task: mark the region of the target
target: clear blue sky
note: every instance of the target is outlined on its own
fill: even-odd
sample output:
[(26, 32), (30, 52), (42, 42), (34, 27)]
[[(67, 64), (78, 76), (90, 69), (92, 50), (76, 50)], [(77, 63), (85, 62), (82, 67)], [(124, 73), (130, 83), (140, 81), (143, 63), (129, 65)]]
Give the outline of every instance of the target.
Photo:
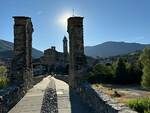
[(1, 4), (0, 5), (0, 39), (8, 40), (13, 42), (13, 21), (12, 16), (31, 16), (34, 27), (33, 40), (33, 47), (42, 50), (46, 49), (52, 46), (56, 46), (59, 51), (62, 51), (62, 40), (64, 35), (68, 36), (67, 32), (66, 27), (63, 27), (59, 21), (63, 15), (64, 15), (68, 12), (72, 12), (72, 9), (75, 9), (75, 15), (84, 16), (84, 35), (85, 45), (94, 45), (108, 41), (122, 41), (131, 42), (150, 43), (150, 0), (0, 0)]

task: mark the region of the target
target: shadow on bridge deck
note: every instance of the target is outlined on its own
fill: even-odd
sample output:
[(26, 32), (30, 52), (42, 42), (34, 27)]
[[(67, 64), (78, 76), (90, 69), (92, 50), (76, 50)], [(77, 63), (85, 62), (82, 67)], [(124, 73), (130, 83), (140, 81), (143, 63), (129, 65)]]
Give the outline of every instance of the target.
[(11, 113), (93, 113), (87, 105), (83, 103), (81, 98), (80, 97), (75, 91), (71, 89), (67, 83), (61, 80), (48, 76), (49, 77), (44, 78), (42, 81), (37, 84), (31, 89), (27, 92), (27, 94), (8, 112)]
[(91, 112), (93, 111), (84, 103), (83, 102), (79, 95), (72, 89), (70, 88), (68, 84), (61, 80), (56, 79), (54, 78), (56, 86), (57, 98), (58, 113), (93, 113), (95, 112)]
[(70, 95), (71, 109), (71, 113), (95, 113), (86, 105), (88, 104), (83, 103), (82, 99), (80, 97), (76, 92), (71, 89), (70, 90)]

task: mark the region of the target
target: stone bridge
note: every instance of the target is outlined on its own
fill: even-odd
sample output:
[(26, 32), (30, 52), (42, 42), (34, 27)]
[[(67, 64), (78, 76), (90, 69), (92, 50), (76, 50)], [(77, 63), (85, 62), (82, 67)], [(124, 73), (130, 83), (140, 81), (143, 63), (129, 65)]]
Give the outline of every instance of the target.
[(50, 76), (49, 76), (45, 78), (42, 81), (36, 85), (26, 93), (26, 94), (17, 105), (8, 112), (11, 113), (92, 113), (91, 109), (85, 104), (82, 102), (80, 97), (73, 91), (69, 88), (68, 84), (60, 80), (54, 78)]
[(64, 42), (64, 49), (65, 53), (64, 58), (66, 62), (69, 55), (69, 75), (59, 75), (55, 76), (55, 78), (50, 75), (40, 76), (34, 77), (33, 73), (32, 54), (32, 39), (33, 27), (32, 22), (30, 17), (18, 17), (14, 17), (14, 50), (15, 56), (13, 60), (9, 76), (12, 85), (6, 89), (0, 91), (0, 113), (7, 113), (9, 110), (9, 113), (136, 113), (133, 111), (128, 109), (126, 106), (118, 105), (118, 103), (113, 101), (105, 96), (100, 95), (96, 92), (88, 85), (82, 83), (82, 79), (87, 75), (87, 62), (84, 53), (83, 27), (83, 17), (70, 17), (68, 20), (68, 25), (69, 43), (69, 47), (70, 51), (68, 56), (67, 49), (67, 44), (65, 39)]
[[(30, 17), (18, 16), (17, 16), (12, 18), (14, 18), (14, 50), (15, 56), (12, 62), (11, 70), (9, 76), (10, 79), (12, 84), (15, 84), (14, 88), (18, 89), (16, 93), (19, 98), (15, 101), (13, 102), (18, 102), (16, 101), (21, 100), (8, 112), (13, 113), (20, 113), (27, 112), (31, 113), (35, 112), (36, 113), (41, 112), (46, 113), (53, 112), (54, 109), (56, 111), (54, 112), (67, 113), (71, 113), (73, 109), (74, 111), (72, 112), (81, 113), (85, 112), (87, 113), (91, 113), (86, 105), (81, 102), (81, 101), (73, 90), (73, 89), (77, 88), (80, 83), (78, 79), (81, 79), (81, 74), (83, 73), (83, 69), (86, 64), (84, 52), (83, 39), (83, 17), (70, 17), (68, 20), (68, 28), (70, 48), (70, 53), (69, 58), (70, 62), (69, 71), (69, 77), (68, 75), (64, 76), (60, 75), (55, 78), (53, 78), (49, 76), (44, 78), (44, 76), (39, 76), (35, 77), (33, 76), (32, 55), (32, 39), (33, 27), (32, 22)], [(3, 108), (0, 112), (7, 112), (8, 108), (7, 107), (11, 108), (14, 104), (14, 103), (10, 105), (9, 102), (4, 102), (9, 100), (7, 99), (2, 97), (3, 104), (1, 104)], [(67, 60), (68, 55), (67, 48), (67, 40), (65, 37), (63, 41), (64, 43), (64, 53), (65, 51), (64, 58), (66, 62)], [(36, 64), (33, 66), (42, 65), (40, 64)], [(14, 98), (15, 98), (15, 93), (13, 94)], [(69, 85), (66, 84), (69, 83)], [(14, 92), (14, 90), (11, 91)], [(60, 79), (62, 80), (57, 80)], [(70, 89), (73, 88), (72, 90)]]

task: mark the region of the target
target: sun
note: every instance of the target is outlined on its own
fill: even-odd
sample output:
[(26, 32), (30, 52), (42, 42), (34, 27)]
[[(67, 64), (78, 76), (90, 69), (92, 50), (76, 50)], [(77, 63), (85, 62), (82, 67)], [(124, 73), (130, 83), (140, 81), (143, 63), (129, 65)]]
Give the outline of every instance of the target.
[(64, 13), (60, 16), (58, 22), (59, 20), (59, 24), (63, 27), (67, 27), (67, 19), (73, 15), (69, 12), (65, 12), (67, 13)]

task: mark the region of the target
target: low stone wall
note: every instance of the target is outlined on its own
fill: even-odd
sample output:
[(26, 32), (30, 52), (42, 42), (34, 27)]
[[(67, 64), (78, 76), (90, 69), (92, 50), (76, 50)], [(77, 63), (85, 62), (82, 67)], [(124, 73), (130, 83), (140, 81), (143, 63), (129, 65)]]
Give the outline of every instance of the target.
[(0, 113), (7, 113), (9, 110), (11, 108), (24, 96), (25, 92), (23, 89), (23, 87), (14, 85), (9, 86), (8, 88), (2, 89), (0, 91)]
[(63, 81), (67, 83), (68, 83), (68, 75), (57, 75), (53, 77), (55, 77), (55, 78)]
[(41, 79), (42, 81), (44, 77), (49, 76), (47, 75), (41, 75), (39, 76), (34, 76), (33, 79), (33, 85), (35, 85), (41, 81)]
[[(6, 88), (0, 90), (0, 113), (6, 113), (15, 105), (16, 105), (17, 102), (21, 100), (27, 91), (26, 90), (23, 86), (24, 85), (19, 84), (17, 85), (12, 85)], [(34, 85), (41, 81), (45, 76), (41, 75), (43, 76), (34, 77), (33, 81), (33, 85)]]
[(94, 111), (97, 113), (138, 113), (134, 111), (133, 111), (126, 106), (127, 105), (121, 104), (118, 102), (114, 100), (109, 96), (105, 94), (102, 92), (94, 90), (89, 84), (85, 84), (81, 86), (77, 91), (82, 98), (84, 102), (88, 104), (93, 110)]

